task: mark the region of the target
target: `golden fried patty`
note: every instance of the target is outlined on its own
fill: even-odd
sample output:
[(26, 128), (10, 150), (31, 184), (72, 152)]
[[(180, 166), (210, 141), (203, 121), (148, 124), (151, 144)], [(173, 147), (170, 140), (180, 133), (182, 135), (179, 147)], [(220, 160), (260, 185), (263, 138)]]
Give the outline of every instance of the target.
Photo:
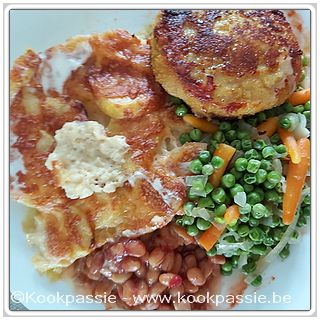
[(153, 34), (152, 45), (152, 65), (156, 78), (167, 92), (184, 100), (196, 114), (210, 118), (214, 116), (229, 117), (240, 117), (274, 107), (284, 102), (290, 94), (296, 87), (301, 75), (301, 50), (288, 22), (281, 11), (276, 10), (164, 10), (158, 16)]

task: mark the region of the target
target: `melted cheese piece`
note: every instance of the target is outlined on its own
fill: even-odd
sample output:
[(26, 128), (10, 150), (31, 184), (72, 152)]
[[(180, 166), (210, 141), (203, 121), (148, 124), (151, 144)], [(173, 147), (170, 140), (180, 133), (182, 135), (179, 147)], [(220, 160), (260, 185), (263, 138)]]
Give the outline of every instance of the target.
[(74, 70), (78, 69), (82, 65), (83, 65), (92, 54), (92, 50), (91, 45), (87, 42), (80, 42), (75, 48), (72, 52), (64, 52), (59, 49), (53, 52), (51, 56), (44, 58), (42, 63), (41, 70), (41, 83), (44, 90), (47, 93), (49, 89), (53, 89), (59, 93), (62, 93), (64, 84)]
[(96, 192), (112, 193), (128, 179), (128, 174), (125, 169), (125, 156), (129, 148), (127, 144), (124, 136), (116, 136), (110, 137), (106, 136), (104, 127), (100, 124), (94, 121), (76, 121), (65, 123), (61, 130), (57, 130), (55, 135), (56, 145), (55, 149), (49, 156), (45, 164), (47, 168), (57, 174), (60, 185), (65, 191), (67, 197), (72, 199), (85, 198)]

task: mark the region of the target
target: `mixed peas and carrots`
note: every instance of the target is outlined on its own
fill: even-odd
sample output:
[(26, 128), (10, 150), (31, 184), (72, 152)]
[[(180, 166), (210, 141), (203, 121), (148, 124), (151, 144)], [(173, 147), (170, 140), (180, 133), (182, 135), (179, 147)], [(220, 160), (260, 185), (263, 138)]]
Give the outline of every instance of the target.
[[(299, 114), (305, 117), (306, 129), (310, 129), (310, 101), (305, 99), (310, 97), (310, 89), (291, 96), (289, 101), (278, 107), (241, 120), (211, 122), (204, 119), (200, 119), (188, 113), (188, 108), (180, 101), (175, 113), (194, 128), (188, 133), (182, 134), (180, 138), (181, 144), (192, 141), (197, 142), (208, 142), (207, 150), (203, 150), (189, 165), (190, 174), (188, 182), (188, 200), (184, 206), (184, 215), (176, 220), (176, 223), (185, 229), (188, 235), (195, 237), (197, 241), (207, 252), (208, 256), (225, 255), (226, 263), (221, 266), (221, 274), (230, 275), (233, 269), (238, 268), (246, 275), (255, 271), (258, 260), (272, 250), (281, 240), (284, 233), (296, 214), (299, 214), (298, 222), (289, 242), (278, 255), (284, 260), (290, 253), (290, 246), (299, 236), (299, 228), (305, 225), (310, 214), (310, 195), (306, 196), (300, 205), (301, 192), (304, 187), (310, 161), (310, 142), (308, 138), (296, 139), (294, 132)], [(250, 284), (258, 287), (262, 282), (262, 276), (258, 275)], [(241, 255), (246, 255), (246, 262), (240, 266), (239, 261)], [(247, 128), (257, 127), (255, 134)]]

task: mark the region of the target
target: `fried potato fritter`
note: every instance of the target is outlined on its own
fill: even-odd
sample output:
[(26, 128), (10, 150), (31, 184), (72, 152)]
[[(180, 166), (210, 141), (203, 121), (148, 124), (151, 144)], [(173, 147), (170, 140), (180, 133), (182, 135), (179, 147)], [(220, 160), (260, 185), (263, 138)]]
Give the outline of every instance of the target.
[[(12, 162), (21, 157), (23, 166), (15, 173), (11, 170), (11, 195), (18, 201), (37, 210), (33, 217), (32, 227), (27, 236), (29, 240), (38, 250), (34, 260), (36, 268), (43, 273), (49, 270), (58, 271), (70, 265), (77, 259), (86, 255), (96, 248), (121, 236), (135, 237), (152, 231), (170, 222), (174, 215), (179, 214), (186, 194), (186, 189), (181, 173), (169, 165), (172, 155), (178, 156), (186, 162), (190, 161), (207, 145), (200, 143), (189, 143), (181, 147), (177, 136), (192, 129), (175, 115), (173, 111), (165, 104), (166, 98), (163, 91), (150, 91), (150, 99), (145, 100), (134, 115), (130, 112), (121, 113), (120, 119), (108, 119), (109, 124), (106, 129), (109, 136), (122, 135), (126, 137), (131, 158), (128, 162), (133, 174), (126, 182), (113, 193), (96, 193), (84, 199), (69, 199), (61, 188), (54, 172), (47, 169), (45, 163), (55, 146), (54, 134), (66, 122), (92, 120), (97, 114), (93, 108), (96, 102), (95, 91), (87, 82), (92, 74), (97, 75), (102, 70), (108, 69), (108, 58), (103, 62), (104, 66), (100, 70), (96, 65), (96, 56), (110, 56), (109, 46), (122, 39), (123, 33), (118, 32), (110, 39), (104, 35), (100, 36), (106, 44), (105, 53), (99, 45), (97, 50), (94, 45), (98, 35), (86, 39), (82, 37), (77, 40), (92, 43), (92, 54), (84, 65), (73, 71), (70, 78), (65, 82), (63, 94), (53, 90), (44, 91), (41, 82), (41, 74), (43, 63), (57, 48), (49, 49), (45, 58), (30, 50), (17, 60), (11, 72), (11, 95), (10, 110)], [(76, 40), (72, 39), (64, 45), (59, 46), (59, 50), (72, 50), (76, 45)], [(150, 71), (144, 71), (138, 77), (139, 81), (148, 82)], [(126, 90), (135, 90), (135, 75), (130, 82), (124, 82), (127, 86)], [(131, 50), (130, 42), (127, 37), (122, 49), (123, 54)], [(85, 88), (86, 101), (78, 102), (80, 89)], [(140, 58), (133, 58), (129, 55), (126, 59), (132, 59), (132, 64), (140, 65)], [(79, 86), (75, 91), (69, 90), (72, 83)], [(130, 72), (130, 61), (127, 62), (125, 71)], [(138, 40), (131, 36), (133, 44)], [(74, 75), (80, 75), (80, 81)]]
[(158, 16), (153, 33), (152, 46), (152, 65), (156, 78), (168, 93), (184, 100), (196, 114), (210, 118), (215, 116), (240, 118), (245, 115), (255, 114), (260, 111), (274, 107), (283, 103), (294, 90), (301, 76), (301, 50), (288, 22), (282, 12), (278, 10), (163, 10)]

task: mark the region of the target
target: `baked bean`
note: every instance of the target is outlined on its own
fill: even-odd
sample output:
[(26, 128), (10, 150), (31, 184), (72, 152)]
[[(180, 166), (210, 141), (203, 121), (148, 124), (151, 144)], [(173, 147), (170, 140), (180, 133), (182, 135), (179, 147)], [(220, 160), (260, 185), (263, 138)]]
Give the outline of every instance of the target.
[(187, 277), (190, 282), (194, 285), (198, 286), (202, 286), (205, 282), (205, 278), (202, 273), (200, 269), (196, 267), (192, 267), (194, 268), (190, 268), (187, 272)]
[(145, 278), (147, 273), (147, 267), (143, 264), (142, 263), (140, 267), (135, 273), (135, 275), (139, 278)]
[(112, 274), (110, 279), (114, 282), (118, 284), (123, 284), (125, 282), (131, 277), (132, 273), (128, 272), (129, 273), (112, 273)]
[(128, 255), (135, 257), (141, 257), (146, 253), (146, 249), (145, 246), (142, 241), (138, 240), (130, 240), (128, 241), (130, 242), (126, 243), (125, 248)]
[(194, 252), (197, 259), (197, 260), (201, 260), (207, 256), (205, 251), (202, 248), (198, 247), (194, 250), (196, 251)]
[(206, 279), (211, 275), (213, 271), (213, 267), (211, 262), (210, 260), (206, 258), (201, 261), (200, 260), (199, 267), (203, 275)]
[(161, 248), (157, 247), (151, 252), (149, 258), (149, 262), (150, 266), (154, 267), (158, 267), (163, 261), (164, 259), (165, 253)]
[(164, 285), (170, 288), (176, 287), (181, 285), (182, 284), (182, 280), (181, 276), (176, 274), (170, 273), (164, 273), (159, 276), (159, 282)]
[[(118, 290), (121, 299), (127, 304), (130, 306), (132, 306), (143, 303), (147, 293), (148, 293), (148, 287), (144, 281), (140, 280), (136, 281), (130, 279), (124, 283), (122, 287), (122, 292)], [(135, 299), (138, 295), (140, 299)]]
[(184, 268), (188, 269), (191, 268), (198, 266), (197, 265), (197, 260), (195, 256), (190, 254), (186, 256), (183, 260), (183, 264)]
[(161, 269), (164, 271), (169, 271), (173, 267), (175, 255), (173, 251), (171, 251), (166, 254), (162, 263), (161, 264)]
[(122, 269), (123, 267), (124, 272), (134, 272), (138, 270), (141, 266), (141, 261), (139, 259), (132, 257), (125, 257), (121, 263)]
[(159, 275), (160, 275), (160, 271), (152, 269), (149, 269), (147, 272), (146, 276), (146, 280), (149, 285), (151, 285), (158, 281)]
[(125, 251), (125, 248), (123, 244), (121, 243), (115, 243), (117, 244), (113, 244), (110, 248), (110, 250), (109, 248), (111, 254), (115, 256), (120, 256), (124, 255)]
[(111, 292), (114, 286), (114, 283), (111, 281), (107, 279), (104, 279), (101, 281), (96, 282), (96, 285), (94, 291), (94, 295), (108, 296)]
[(169, 293), (172, 297), (174, 297), (178, 296), (178, 293), (181, 297), (182, 296), (184, 292), (184, 287), (182, 283), (181, 285), (176, 287), (170, 288)]
[(149, 289), (149, 294), (152, 295), (156, 296), (161, 294), (166, 290), (166, 286), (160, 283), (161, 282), (157, 282), (153, 284)]
[(222, 255), (215, 255), (217, 256), (210, 257), (210, 260), (215, 264), (224, 264), (226, 261), (225, 257)]
[(182, 264), (182, 257), (180, 253), (177, 253), (175, 256), (174, 262), (173, 266), (171, 270), (168, 270), (172, 273), (174, 273), (178, 274), (181, 268)]
[(192, 294), (198, 291), (199, 288), (191, 283), (191, 282), (186, 279), (183, 281), (184, 289), (185, 287), (185, 292)]

